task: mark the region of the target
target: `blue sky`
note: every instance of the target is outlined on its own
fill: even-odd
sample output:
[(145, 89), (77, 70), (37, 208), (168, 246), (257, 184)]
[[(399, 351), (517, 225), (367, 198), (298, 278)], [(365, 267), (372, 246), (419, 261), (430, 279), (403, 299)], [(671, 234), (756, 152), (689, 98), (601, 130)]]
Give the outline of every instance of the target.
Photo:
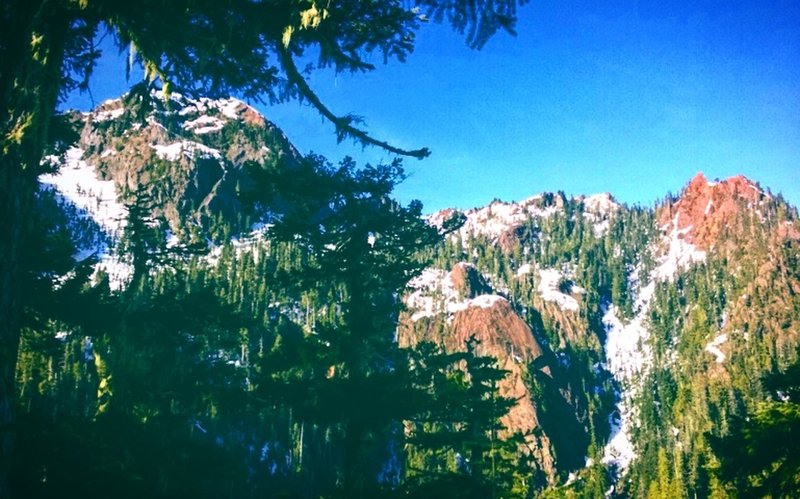
[[(670, 192), (676, 193), (700, 170), (713, 180), (741, 173), (786, 196), (794, 206), (800, 203), (800, 5), (790, 1), (602, 2), (594, 6), (571, 0), (537, 0), (520, 8), (517, 38), (500, 33), (480, 51), (469, 50), (457, 35), (444, 26), (426, 25), (418, 35), (417, 48), (405, 64), (393, 62), (367, 74), (315, 73), (310, 83), (336, 113), (362, 115), (372, 135), (407, 148), (428, 147), (434, 152), (428, 159), (404, 161), (410, 177), (396, 191), (401, 200), (421, 199), (429, 211), (451, 206), (466, 208), (485, 204), (493, 199), (518, 200), (543, 191), (561, 190), (574, 195), (608, 191), (624, 202), (648, 205)], [(302, 152), (316, 151), (335, 161), (348, 154), (365, 163), (390, 158), (379, 150), (337, 144), (332, 130), (310, 107), (292, 103), (259, 109), (280, 127)], [(125, 89), (119, 58), (107, 57), (91, 89), (96, 102), (116, 96)], [(66, 105), (87, 109), (87, 96), (72, 96)]]

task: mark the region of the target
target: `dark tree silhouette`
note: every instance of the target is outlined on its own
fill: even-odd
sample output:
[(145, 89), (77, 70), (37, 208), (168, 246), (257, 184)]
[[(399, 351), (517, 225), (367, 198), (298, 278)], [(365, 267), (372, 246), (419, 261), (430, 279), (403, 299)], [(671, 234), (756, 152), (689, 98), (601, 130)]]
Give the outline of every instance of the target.
[(800, 437), (800, 361), (781, 372), (776, 372), (765, 377), (763, 381), (764, 386), (772, 395), (772, 400), (761, 402), (743, 417), (732, 418), (728, 434), (722, 438), (709, 435), (710, 444), (721, 462), (717, 472), (719, 477), (734, 488), (736, 492), (744, 497), (766, 497), (781, 498), (796, 497), (800, 489), (800, 454), (797, 450), (797, 442)]
[(376, 145), (395, 153), (424, 158), (428, 149), (402, 150), (373, 137), (355, 126), (353, 116), (337, 116), (320, 101), (296, 66), (295, 59), (314, 51), (319, 57), (314, 67), (332, 67), (338, 71), (372, 71), (368, 56), (373, 53), (402, 61), (414, 47), (414, 34), (427, 15), (437, 21), (448, 21), (456, 30), (464, 34), (469, 45), (479, 49), (496, 30), (513, 31), (517, 0), (477, 1), (462, 0), (413, 2), (345, 0), (324, 3), (311, 0), (289, 0), (273, 2), (200, 0), (120, 2), (116, 0), (8, 0), (0, 5), (0, 149), (3, 155), (0, 176), (0, 374), (0, 495), (7, 496), (7, 477), (13, 444), (14, 378), (20, 331), (20, 314), (25, 298), (19, 293), (25, 253), (35, 218), (31, 216), (41, 160), (50, 145), (64, 146), (72, 142), (63, 138), (69, 128), (55, 112), (58, 103), (71, 91), (88, 89), (95, 63), (102, 54), (95, 45), (99, 31), (111, 33), (120, 48), (130, 48), (132, 60), (143, 64), (147, 79), (159, 81), (167, 94), (174, 89), (193, 95), (218, 96), (233, 93), (270, 103), (295, 98), (307, 101), (336, 126), (339, 139), (351, 138), (366, 145)]

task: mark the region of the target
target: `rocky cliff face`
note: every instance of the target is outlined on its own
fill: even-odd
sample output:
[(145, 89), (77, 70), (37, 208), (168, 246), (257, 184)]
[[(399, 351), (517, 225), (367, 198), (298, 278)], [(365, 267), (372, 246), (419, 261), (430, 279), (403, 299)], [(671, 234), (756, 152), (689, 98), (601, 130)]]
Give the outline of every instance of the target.
[(232, 236), (247, 234), (259, 226), (265, 212), (247, 196), (260, 190), (252, 175), (262, 169), (296, 167), (302, 158), (282, 132), (251, 107), (236, 99), (191, 99), (178, 94), (165, 95), (135, 88), (121, 98), (106, 101), (89, 113), (70, 113), (80, 132), (79, 138), (62, 157), (46, 157), (57, 172), (40, 177), (42, 188), (53, 189), (64, 208), (77, 213), (73, 237), (78, 243), (78, 261), (95, 254), (100, 262), (97, 268), (108, 274), (112, 289), (124, 288), (132, 274), (131, 257), (119, 251), (132, 206), (136, 206), (146, 225), (158, 231), (167, 247), (219, 245)]
[(690, 182), (676, 201), (668, 203), (660, 210), (659, 221), (662, 226), (673, 224), (676, 229), (682, 233), (682, 238), (688, 242), (695, 245), (702, 251), (706, 251), (713, 247), (721, 238), (728, 234), (738, 215), (743, 211), (753, 211), (772, 197), (763, 191), (759, 186), (741, 175), (717, 182), (709, 182), (702, 173), (698, 173)]
[(132, 204), (138, 198), (146, 197), (154, 217), (165, 217), (173, 234), (181, 239), (206, 236), (215, 218), (221, 218), (239, 230), (247, 228), (238, 223), (248, 214), (239, 197), (239, 193), (253, 186), (247, 167), (260, 167), (266, 163), (275, 162), (288, 166), (300, 160), (300, 155), (288, 141), (284, 134), (252, 108), (237, 99), (190, 99), (174, 93), (167, 98), (160, 93), (133, 92), (119, 99), (107, 101), (91, 112), (75, 115), (82, 127), (80, 138), (70, 153), (73, 161), (80, 161), (95, 172), (99, 181), (111, 183), (117, 201), (123, 205)]
[[(429, 269), (406, 299), (409, 311), (401, 328), (401, 342), (434, 341), (449, 350), (461, 349), (473, 333), (511, 374), (506, 393), (525, 393), (507, 421), (514, 428), (531, 431), (539, 437), (530, 443), (551, 482), (569, 470), (573, 477), (588, 476), (599, 462), (612, 471), (612, 482), (626, 475), (639, 476), (647, 459), (653, 459), (650, 441), (642, 428), (656, 431), (650, 418), (666, 401), (652, 398), (653, 386), (661, 386), (664, 371), (695, 387), (711, 382), (717, 390), (738, 385), (741, 367), (754, 352), (753, 327), (765, 327), (764, 312), (781, 318), (783, 331), (762, 337), (774, 354), (791, 352), (798, 343), (790, 310), (796, 310), (797, 280), (786, 269), (796, 267), (798, 227), (796, 211), (743, 176), (711, 183), (701, 174), (692, 179), (679, 196), (650, 211), (620, 206), (608, 193), (569, 199), (559, 194), (543, 194), (517, 203), (499, 202), (465, 211), (465, 225), (449, 239), (445, 260), (455, 262), (450, 271)], [(691, 423), (681, 417), (665, 419), (657, 431), (674, 431), (680, 442), (697, 433), (697, 423), (717, 408), (698, 408)], [(583, 435), (596, 439), (602, 452), (592, 455), (587, 446), (575, 445)], [(445, 210), (430, 217), (434, 225), (453, 215), (455, 210)], [(621, 482), (614, 490), (642, 491)], [(668, 300), (681, 300), (685, 308), (672, 308)], [(538, 348), (525, 350), (530, 335)], [(711, 277), (717, 272), (729, 272), (729, 278)], [(494, 289), (495, 295), (487, 294), (484, 282)], [(569, 438), (559, 431), (569, 427)]]
[(412, 283), (413, 294), (406, 298), (411, 310), (401, 317), (397, 338), (401, 346), (411, 347), (424, 340), (441, 346), (448, 352), (466, 351), (468, 341), (477, 340), (476, 355), (496, 357), (499, 368), (507, 370), (508, 374), (498, 387), (501, 396), (514, 398), (518, 402), (502, 420), (509, 432), (521, 432), (526, 435), (529, 446), (541, 468), (553, 479), (555, 472), (554, 460), (546, 437), (533, 435), (539, 425), (533, 399), (525, 378), (529, 376), (528, 365), (543, 356), (543, 350), (527, 324), (512, 307), (508, 300), (494, 291), (486, 277), (473, 265), (459, 261), (449, 272), (429, 270)]

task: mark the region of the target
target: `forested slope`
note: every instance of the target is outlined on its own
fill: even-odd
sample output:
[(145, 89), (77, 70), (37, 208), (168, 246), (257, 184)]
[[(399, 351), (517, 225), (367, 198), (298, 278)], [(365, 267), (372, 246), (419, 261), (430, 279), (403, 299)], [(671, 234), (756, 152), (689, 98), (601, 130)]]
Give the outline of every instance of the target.
[(262, 497), (266, 496), (557, 497), (733, 496), (751, 489), (766, 493), (770, 474), (789, 476), (769, 492), (776, 497), (796, 486), (796, 457), (767, 459), (766, 475), (729, 472), (758, 460), (735, 455), (727, 445), (749, 415), (770, 409), (791, 416), (796, 392), (761, 380), (796, 365), (800, 306), (800, 226), (795, 208), (743, 177), (713, 183), (698, 175), (681, 193), (646, 207), (620, 205), (610, 194), (574, 197), (546, 192), (524, 200), (423, 216), (419, 202), (404, 206), (391, 197), (393, 186), (405, 176), (400, 163), (357, 166), (349, 158), (335, 165), (320, 157), (301, 157), (278, 129), (240, 101), (165, 97), (137, 88), (122, 99), (107, 102), (91, 113), (70, 115), (83, 132), (64, 157), (47, 158), (60, 171), (40, 178), (37, 251), (28, 256), (30, 294), (17, 373), (20, 420), (14, 487), (21, 495), (143, 496)]

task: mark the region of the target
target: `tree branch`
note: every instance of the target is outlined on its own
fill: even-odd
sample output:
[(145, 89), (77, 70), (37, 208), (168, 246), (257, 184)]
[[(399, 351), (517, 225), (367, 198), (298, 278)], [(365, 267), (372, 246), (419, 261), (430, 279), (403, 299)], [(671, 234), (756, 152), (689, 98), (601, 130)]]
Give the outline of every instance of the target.
[(275, 46), (280, 58), (281, 65), (287, 76), (290, 84), (294, 85), (299, 92), (301, 97), (305, 99), (325, 118), (335, 126), (338, 139), (341, 141), (344, 137), (349, 137), (364, 145), (373, 145), (396, 154), (422, 159), (430, 155), (430, 150), (426, 148), (411, 150), (402, 149), (394, 146), (385, 141), (381, 141), (372, 137), (365, 131), (353, 126), (351, 117), (340, 117), (335, 115), (320, 99), (310, 87), (308, 83), (303, 77), (297, 67), (288, 48), (278, 39)]

